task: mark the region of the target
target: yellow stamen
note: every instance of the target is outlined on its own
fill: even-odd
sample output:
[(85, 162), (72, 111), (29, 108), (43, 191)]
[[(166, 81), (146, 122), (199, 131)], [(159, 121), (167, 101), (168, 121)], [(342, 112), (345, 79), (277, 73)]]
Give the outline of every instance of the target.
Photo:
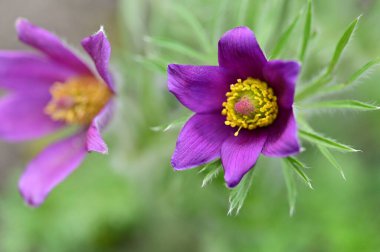
[(113, 94), (104, 83), (91, 76), (82, 76), (70, 79), (63, 83), (58, 82), (52, 85), (50, 91), (52, 98), (45, 108), (45, 113), (51, 116), (53, 120), (65, 122), (69, 124), (89, 124), (92, 120), (101, 110), (107, 103)]
[(239, 127), (234, 135), (237, 137), (241, 129), (253, 130), (259, 127), (264, 127), (273, 123), (277, 116), (278, 112), (277, 98), (274, 94), (273, 89), (268, 86), (265, 82), (250, 77), (245, 80), (238, 79), (237, 83), (230, 85), (230, 91), (226, 93), (226, 102), (223, 102), (222, 107), (223, 105), (222, 115), (226, 116), (225, 126), (226, 125), (233, 127)]

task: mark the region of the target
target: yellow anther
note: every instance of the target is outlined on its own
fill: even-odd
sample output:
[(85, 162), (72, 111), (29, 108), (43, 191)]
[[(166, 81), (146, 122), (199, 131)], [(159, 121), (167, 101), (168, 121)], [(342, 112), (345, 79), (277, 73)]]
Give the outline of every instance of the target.
[(111, 98), (112, 94), (108, 87), (102, 82), (91, 76), (83, 76), (79, 77), (73, 78), (63, 83), (58, 82), (52, 85), (50, 91), (52, 98), (45, 108), (45, 112), (55, 121), (62, 121), (71, 124), (89, 124), (92, 120), (101, 110)]
[(230, 85), (230, 91), (226, 93), (227, 100), (221, 105), (223, 106), (222, 115), (226, 116), (225, 126), (226, 125), (233, 127), (239, 127), (237, 131), (233, 134), (237, 137), (241, 129), (253, 130), (259, 127), (264, 127), (273, 123), (277, 116), (278, 112), (277, 98), (274, 93), (272, 88), (271, 88), (264, 82), (250, 77), (245, 80), (238, 79), (237, 83)]

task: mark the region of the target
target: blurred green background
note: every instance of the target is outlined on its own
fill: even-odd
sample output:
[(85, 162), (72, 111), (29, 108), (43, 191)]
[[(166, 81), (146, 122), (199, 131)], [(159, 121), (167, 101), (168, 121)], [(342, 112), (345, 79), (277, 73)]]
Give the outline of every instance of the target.
[[(334, 153), (345, 171), (347, 181), (311, 146), (305, 144), (306, 151), (299, 158), (312, 168), (307, 171), (313, 181), (314, 191), (299, 181), (295, 216), (289, 217), (286, 189), (279, 160), (261, 158), (256, 168), (252, 187), (239, 215), (227, 216), (229, 194), (221, 176), (205, 188), (200, 188), (204, 175), (195, 170), (174, 173), (169, 163), (179, 129), (164, 132), (153, 132), (150, 127), (168, 123), (189, 113), (166, 90), (165, 63), (199, 64), (215, 64), (217, 60), (217, 40), (225, 31), (238, 25), (247, 25), (254, 30), (259, 41), (269, 54), (280, 35), (306, 2), (298, 0), (237, 1), (217, 0), (143, 0), (97, 1), (0, 0), (1, 49), (24, 49), (16, 40), (13, 23), (17, 16), (25, 16), (37, 24), (57, 32), (78, 48), (80, 39), (97, 30), (103, 23), (113, 45), (113, 70), (116, 75), (120, 92), (118, 114), (105, 134), (111, 153), (107, 156), (91, 154), (77, 171), (53, 191), (44, 204), (39, 209), (31, 209), (24, 204), (17, 191), (17, 180), (26, 164), (50, 139), (24, 144), (12, 145), (1, 143), (0, 148), (1, 195), (0, 200), (0, 251), (8, 252), (129, 251), (205, 251), (209, 252), (252, 251), (380, 251), (380, 241), (378, 234), (380, 227), (380, 156), (378, 152), (380, 136), (380, 117), (378, 112), (321, 112), (310, 114), (308, 120), (318, 131), (364, 151), (352, 154)], [(304, 64), (300, 86), (319, 73), (331, 57), (337, 41), (348, 24), (362, 13), (359, 27), (338, 68), (336, 82), (342, 81), (366, 62), (380, 54), (380, 1), (371, 0), (314, 1), (313, 38)], [(371, 75), (350, 91), (336, 96), (379, 103), (380, 85), (380, 72), (377, 68)], [(300, 20), (282, 57), (287, 59), (296, 58), (302, 36), (304, 16)], [(178, 53), (163, 46), (169, 41), (178, 41)], [(208, 40), (202, 40), (198, 31), (204, 29)], [(182, 46), (191, 48), (189, 53)]]

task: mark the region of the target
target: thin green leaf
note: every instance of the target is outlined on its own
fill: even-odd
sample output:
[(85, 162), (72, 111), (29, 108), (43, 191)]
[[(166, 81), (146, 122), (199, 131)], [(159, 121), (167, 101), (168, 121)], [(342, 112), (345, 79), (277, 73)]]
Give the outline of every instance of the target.
[(207, 172), (202, 182), (202, 187), (204, 187), (210, 183), (213, 179), (217, 177), (222, 170), (222, 165), (220, 160), (217, 160), (217, 161), (210, 163), (204, 166), (200, 172), (204, 172), (207, 171)]
[(247, 196), (249, 190), (252, 184), (253, 176), (253, 169), (251, 169), (245, 176), (236, 188), (232, 189), (230, 194), (229, 201), (229, 206), (228, 215), (231, 215), (234, 211), (236, 216), (237, 215), (242, 207), (244, 203)]
[(289, 208), (289, 215), (292, 216), (294, 215), (295, 209), (296, 200), (297, 194), (296, 182), (295, 181), (294, 174), (290, 165), (286, 162), (284, 162), (283, 169), (283, 173), (285, 182), (287, 189), (288, 198)]
[(241, 0), (240, 3), (240, 5), (238, 13), (237, 22), (237, 26), (239, 26), (244, 25), (247, 13), (249, 0)]
[(294, 171), (311, 189), (313, 189), (312, 185), (311, 184), (311, 180), (303, 170), (304, 169), (306, 168), (303, 164), (294, 157), (289, 157), (285, 158), (285, 159), (287, 163), (288, 163), (290, 167), (292, 167)]
[(378, 66), (380, 63), (380, 57), (375, 59), (374, 59), (365, 64), (365, 65), (355, 72), (351, 76), (346, 83), (346, 85), (349, 85), (353, 83), (359, 79), (373, 67)]
[(150, 58), (144, 57), (140, 55), (136, 55), (133, 59), (137, 62), (141, 64), (147, 68), (157, 72), (166, 73), (167, 66), (166, 62), (164, 62), (161, 60), (157, 58)]
[(376, 58), (368, 62), (363, 66), (352, 74), (348, 80), (346, 82), (335, 85), (334, 85), (327, 87), (323, 90), (325, 92), (323, 93), (328, 93), (340, 91), (345, 88), (350, 86), (356, 82), (358, 80), (367, 74), (374, 67), (378, 66), (380, 63), (380, 58)]
[(306, 17), (303, 35), (302, 45), (301, 48), (300, 55), (299, 57), (301, 62), (303, 61), (306, 53), (309, 42), (311, 35), (312, 20), (313, 10), (312, 0), (308, 0), (308, 3)]
[(345, 48), (349, 42), (354, 32), (359, 20), (361, 16), (359, 16), (349, 25), (340, 39), (336, 47), (332, 58), (326, 71), (327, 75), (330, 75), (334, 70)]
[(296, 95), (296, 100), (299, 101), (303, 100), (317, 93), (327, 84), (332, 80), (332, 74), (341, 56), (351, 37), (355, 29), (360, 18), (360, 16), (349, 25), (340, 39), (336, 47), (332, 58), (325, 72), (319, 77), (309, 85), (307, 86)]
[(199, 60), (203, 62), (207, 62), (208, 59), (202, 54), (195, 50), (175, 41), (168, 40), (166, 39), (149, 37), (145, 37), (145, 41), (153, 44), (158, 47), (160, 47), (175, 52), (180, 53), (191, 58), (193, 58)]
[(346, 178), (342, 168), (332, 154), (327, 148), (319, 145), (318, 148), (324, 157), (339, 171), (344, 180), (346, 180)]
[(215, 23), (214, 27), (213, 42), (217, 42), (219, 38), (223, 32), (224, 28), (224, 22), (229, 1), (230, 0), (222, 0), (220, 4), (219, 3), (219, 7), (215, 13)]
[(196, 16), (192, 13), (190, 9), (185, 8), (182, 6), (177, 4), (172, 6), (177, 14), (177, 16), (183, 19), (191, 28), (194, 32), (194, 36), (197, 37), (201, 46), (206, 53), (210, 52), (212, 49), (210, 38), (208, 37), (208, 33), (204, 27), (200, 22)]
[(323, 87), (328, 83), (332, 80), (331, 79), (333, 78), (325, 73), (323, 74), (322, 74), (317, 78), (309, 85), (304, 88), (299, 92), (297, 93), (295, 98), (297, 102), (298, 102), (310, 97), (310, 96), (314, 95)]
[(156, 126), (149, 128), (153, 131), (158, 132), (164, 132), (168, 131), (172, 129), (178, 128), (183, 126), (189, 118), (191, 116), (187, 116), (176, 120), (169, 124), (165, 125)]
[(300, 137), (309, 142), (313, 143), (317, 145), (321, 145), (330, 148), (345, 152), (355, 152), (359, 151), (347, 145), (343, 144), (340, 143), (335, 140), (325, 137), (317, 133), (309, 131), (301, 130), (299, 130), (299, 133)]
[(289, 25), (287, 29), (285, 31), (280, 37), (276, 45), (273, 50), (272, 54), (271, 55), (269, 58), (277, 58), (282, 52), (292, 33), (297, 24), (299, 19), (303, 12), (303, 10), (300, 11), (300, 12)]
[(306, 104), (302, 107), (304, 108), (311, 109), (319, 109), (323, 108), (330, 109), (349, 109), (354, 110), (369, 111), (376, 110), (380, 109), (380, 107), (370, 104), (359, 101), (353, 100), (333, 100), (331, 101), (323, 101), (310, 104)]

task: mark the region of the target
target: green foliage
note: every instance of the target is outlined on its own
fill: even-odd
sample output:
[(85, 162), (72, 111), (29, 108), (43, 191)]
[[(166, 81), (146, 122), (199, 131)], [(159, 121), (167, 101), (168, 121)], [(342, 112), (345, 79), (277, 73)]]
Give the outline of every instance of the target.
[(325, 147), (324, 146), (318, 145), (318, 148), (322, 154), (331, 164), (335, 168), (339, 171), (343, 179), (346, 180), (346, 178), (343, 169), (335, 158), (329, 150)]
[(229, 206), (228, 215), (232, 215), (234, 213), (237, 215), (241, 209), (245, 201), (252, 184), (253, 178), (253, 174), (254, 172), (252, 168), (244, 177), (240, 183), (234, 188), (231, 190), (229, 198)]
[(349, 42), (356, 28), (358, 23), (361, 16), (359, 16), (349, 25), (340, 39), (336, 47), (332, 58), (328, 66), (326, 71), (326, 75), (331, 75), (335, 69), (342, 55), (344, 50)]
[(302, 63), (304, 59), (306, 54), (309, 43), (310, 37), (311, 37), (312, 25), (313, 5), (312, 0), (308, 0), (308, 2), (306, 16), (304, 28), (303, 37), (299, 58)]
[(296, 96), (296, 101), (301, 101), (314, 95), (318, 92), (327, 84), (332, 80), (332, 75), (343, 53), (343, 52), (351, 38), (355, 30), (359, 20), (360, 16), (349, 25), (340, 39), (337, 44), (332, 58), (329, 63), (325, 71), (308, 86), (299, 92)]
[(285, 182), (287, 189), (288, 198), (289, 208), (289, 215), (292, 216), (293, 216), (295, 211), (295, 207), (297, 195), (297, 191), (296, 182), (294, 176), (293, 168), (288, 162), (284, 161), (283, 169), (283, 173)]
[(220, 158), (219, 159), (215, 161), (205, 165), (201, 170), (200, 172), (206, 172), (206, 174), (202, 182), (202, 187), (204, 187), (210, 183), (211, 183), (213, 179), (217, 177), (223, 169)]
[(190, 117), (189, 115), (184, 117), (183, 117), (172, 122), (170, 124), (157, 126), (151, 127), (151, 130), (157, 132), (165, 132), (170, 130), (173, 129), (179, 128), (183, 126)]
[(313, 188), (311, 184), (311, 180), (303, 170), (304, 169), (306, 169), (306, 166), (301, 162), (294, 157), (288, 157), (284, 159), (285, 161), (294, 171), (312, 190)]
[(299, 136), (303, 139), (311, 143), (318, 145), (320, 145), (337, 150), (344, 152), (357, 152), (360, 150), (357, 150), (347, 145), (343, 144), (342, 144), (333, 139), (325, 137), (320, 134), (314, 132), (303, 130), (299, 130)]
[(303, 9), (294, 19), (289, 25), (288, 27), (279, 39), (279, 40), (274, 48), (272, 53), (270, 57), (269, 56), (270, 59), (277, 58), (280, 56), (293, 32), (293, 31), (297, 24), (301, 15), (303, 14)]
[(306, 104), (302, 107), (304, 108), (311, 109), (346, 109), (363, 111), (367, 111), (378, 110), (379, 108), (380, 107), (374, 105), (354, 100), (331, 100), (329, 101), (325, 101), (315, 102), (310, 104)]

